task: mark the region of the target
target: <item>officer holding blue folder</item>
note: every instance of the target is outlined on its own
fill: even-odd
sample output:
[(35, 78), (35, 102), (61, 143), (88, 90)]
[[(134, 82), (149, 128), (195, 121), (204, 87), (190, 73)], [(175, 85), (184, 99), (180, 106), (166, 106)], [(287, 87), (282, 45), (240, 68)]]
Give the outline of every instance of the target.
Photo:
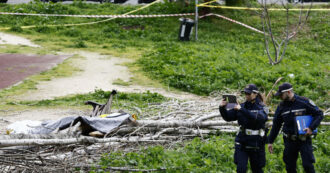
[[(313, 163), (315, 163), (315, 159), (313, 153), (312, 144), (312, 140), (310, 136), (315, 129), (319, 126), (321, 121), (323, 118), (323, 112), (310, 100), (304, 97), (299, 96), (294, 94), (292, 86), (290, 83), (283, 83), (279, 88), (275, 95), (280, 97), (282, 101), (276, 109), (273, 121), (273, 125), (269, 136), (268, 137), (268, 149), (270, 153), (273, 153), (273, 146), (272, 144), (277, 136), (283, 124), (283, 129), (282, 129), (285, 148), (283, 154), (283, 160), (286, 165), (286, 169), (288, 173), (296, 173), (296, 164), (298, 156), (298, 153), (300, 153), (303, 165), (305, 172), (309, 173), (313, 173), (315, 172)], [(314, 118), (309, 127), (303, 130), (307, 132), (305, 135), (298, 135), (297, 129), (296, 116), (302, 116), (305, 115), (310, 115)]]

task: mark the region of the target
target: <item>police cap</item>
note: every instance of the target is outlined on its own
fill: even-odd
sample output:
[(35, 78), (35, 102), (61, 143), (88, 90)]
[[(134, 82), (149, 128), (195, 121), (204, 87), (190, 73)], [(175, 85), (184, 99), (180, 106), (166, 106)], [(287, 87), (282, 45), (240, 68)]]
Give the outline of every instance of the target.
[(254, 84), (250, 84), (246, 86), (242, 92), (251, 94), (252, 92), (257, 93), (259, 92), (257, 86)]
[(292, 90), (292, 85), (291, 84), (286, 82), (286, 83), (281, 84), (278, 89), (277, 94), (276, 92), (275, 96), (278, 96), (287, 91)]

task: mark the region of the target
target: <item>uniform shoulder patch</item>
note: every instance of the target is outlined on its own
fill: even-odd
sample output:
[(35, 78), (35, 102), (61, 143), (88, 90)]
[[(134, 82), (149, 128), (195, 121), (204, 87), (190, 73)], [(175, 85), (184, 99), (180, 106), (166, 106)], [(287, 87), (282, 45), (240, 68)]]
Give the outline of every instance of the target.
[(301, 100), (314, 106), (316, 106), (316, 104), (310, 99), (306, 97), (299, 96), (299, 97)]

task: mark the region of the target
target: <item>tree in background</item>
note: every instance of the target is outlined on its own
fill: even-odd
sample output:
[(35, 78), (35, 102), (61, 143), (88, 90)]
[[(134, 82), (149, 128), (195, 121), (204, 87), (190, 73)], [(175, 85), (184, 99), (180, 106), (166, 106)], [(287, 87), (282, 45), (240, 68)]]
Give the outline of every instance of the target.
[[(296, 2), (295, 4), (287, 3), (286, 0), (280, 0), (276, 2), (280, 2), (281, 5), (284, 9), (285, 14), (286, 12), (285, 18), (286, 22), (284, 27), (280, 29), (276, 32), (273, 28), (275, 28), (276, 23), (272, 21), (270, 12), (270, 8), (275, 7), (275, 4), (270, 3), (270, 1), (265, 0), (261, 0), (259, 3), (262, 9), (260, 15), (262, 23), (264, 34), (264, 42), (266, 51), (269, 61), (270, 65), (275, 65), (280, 63), (284, 57), (289, 41), (299, 32), (307, 21), (311, 7), (312, 7), (312, 3), (310, 4), (309, 9), (303, 11), (304, 6), (301, 3), (299, 14), (298, 16), (290, 14), (292, 7), (297, 7), (298, 4)], [(277, 28), (281, 28), (278, 25)]]

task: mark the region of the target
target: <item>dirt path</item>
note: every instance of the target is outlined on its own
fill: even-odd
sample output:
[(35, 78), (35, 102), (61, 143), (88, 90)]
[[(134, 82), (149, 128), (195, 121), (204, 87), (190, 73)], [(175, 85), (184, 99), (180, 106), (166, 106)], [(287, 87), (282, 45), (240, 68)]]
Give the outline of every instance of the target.
[[(24, 95), (15, 97), (18, 100), (36, 100), (51, 99), (57, 97), (65, 96), (71, 94), (86, 93), (94, 91), (95, 89), (110, 90), (115, 89), (121, 92), (146, 92), (144, 91), (156, 92), (165, 96), (178, 99), (200, 99), (201, 97), (188, 93), (180, 92), (182, 93), (173, 93), (160, 88), (148, 87), (135, 85), (127, 86), (120, 86), (112, 84), (119, 79), (127, 83), (133, 75), (129, 71), (122, 63), (131, 62), (133, 60), (102, 55), (90, 52), (75, 52), (84, 58), (75, 62), (75, 65), (82, 69), (81, 73), (77, 75), (65, 78), (60, 78), (49, 81), (43, 81), (39, 83), (36, 90), (30, 91)], [(0, 44), (5, 44), (24, 45), (34, 47), (41, 47), (33, 43), (29, 40), (25, 38), (0, 32)]]
[(16, 98), (22, 100), (37, 100), (50, 99), (63, 96), (80, 93), (81, 94), (85, 93), (92, 92), (96, 89), (101, 89), (107, 91), (114, 89), (120, 92), (144, 92), (148, 90), (151, 92), (156, 92), (168, 97), (179, 99), (199, 99), (200, 97), (192, 94), (183, 92), (178, 94), (170, 92), (160, 88), (147, 87), (134, 85), (126, 86), (116, 85), (112, 84), (119, 79), (125, 82), (129, 82), (131, 77), (133, 76), (128, 69), (123, 63), (132, 62), (132, 60), (123, 58), (112, 57), (108, 55), (101, 55), (97, 53), (87, 52), (78, 52), (76, 53), (85, 58), (75, 61), (75, 65), (82, 69), (82, 72), (76, 75), (69, 77), (63, 78), (59, 78), (49, 81), (44, 81), (40, 82), (37, 86), (37, 90), (32, 90), (25, 94)]
[(40, 47), (40, 46), (33, 43), (29, 40), (22, 37), (17, 36), (10, 34), (8, 34), (0, 32), (0, 44), (7, 44), (20, 45), (24, 45), (32, 47)]
[[(96, 88), (108, 91), (114, 89), (120, 92), (136, 92), (134, 93), (144, 92), (148, 90), (151, 92), (156, 92), (165, 96), (168, 97), (184, 100), (196, 100), (201, 98), (201, 97), (188, 93), (172, 93), (160, 88), (156, 88), (133, 85), (129, 86), (124, 86), (114, 85), (113, 82), (119, 79), (127, 83), (133, 75), (129, 71), (127, 67), (122, 65), (124, 63), (133, 61), (128, 59), (114, 57), (88, 52), (78, 52), (78, 54), (85, 58), (77, 59), (75, 65), (82, 69), (82, 72), (70, 77), (59, 78), (49, 81), (41, 81), (37, 86), (37, 90), (31, 90), (23, 95), (16, 96), (16, 100), (36, 100), (51, 99), (57, 97), (73, 94), (93, 92)], [(33, 109), (35, 110), (14, 111), (16, 110), (0, 111), (0, 134), (5, 134), (7, 125), (16, 121), (29, 120), (35, 120), (39, 121), (48, 120), (57, 120), (66, 116), (85, 115), (89, 115), (90, 111), (85, 111), (69, 109)]]
[[(135, 85), (126, 86), (114, 85), (113, 83), (119, 79), (125, 82), (127, 82), (135, 75), (130, 73), (129, 69), (122, 64), (133, 61), (130, 59), (120, 58), (107, 55), (101, 55), (97, 53), (89, 52), (76, 52), (73, 54), (78, 54), (83, 58), (75, 60), (75, 66), (78, 66), (82, 71), (74, 76), (62, 78), (57, 78), (50, 81), (42, 81), (36, 86), (38, 90), (33, 90), (29, 91), (23, 95), (16, 96), (16, 100), (36, 100), (51, 99), (57, 97), (66, 96), (72, 94), (85, 93), (92, 92), (96, 89), (100, 89), (108, 91), (114, 89), (118, 90), (120, 92), (134, 92), (136, 93), (149, 91), (158, 93), (168, 97), (185, 100), (199, 100), (201, 97), (188, 93), (180, 92), (182, 93), (173, 93), (161, 88), (148, 87)], [(79, 110), (65, 109), (34, 109), (32, 110), (17, 111), (13, 110), (0, 110), (0, 134), (4, 134), (7, 125), (13, 122), (24, 120), (36, 120), (40, 121), (47, 120), (57, 120), (63, 117), (79, 115), (87, 115), (90, 113)], [(0, 44), (9, 44), (24, 45), (38, 47), (27, 39), (7, 34), (0, 33)]]

